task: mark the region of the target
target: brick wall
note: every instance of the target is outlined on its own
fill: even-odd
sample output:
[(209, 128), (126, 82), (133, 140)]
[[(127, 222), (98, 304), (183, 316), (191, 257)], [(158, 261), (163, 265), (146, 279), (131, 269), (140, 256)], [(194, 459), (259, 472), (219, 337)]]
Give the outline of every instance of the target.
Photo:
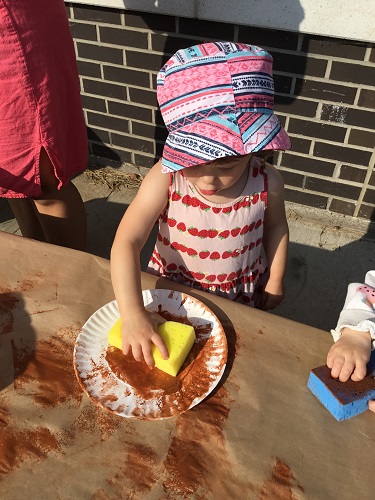
[(152, 166), (160, 156), (166, 134), (156, 101), (156, 74), (165, 61), (179, 48), (207, 41), (223, 40), (244, 42), (262, 46), (270, 52), (274, 59), (275, 103), (276, 112), (292, 139), (293, 151), (275, 154), (272, 161), (281, 171), (285, 181), (287, 201), (351, 216), (375, 220), (375, 48), (372, 44), (222, 23), (195, 20), (179, 17), (140, 13), (134, 11), (66, 4), (75, 43), (81, 83), (83, 105), (88, 126), (91, 155), (118, 162), (130, 163), (144, 167)]

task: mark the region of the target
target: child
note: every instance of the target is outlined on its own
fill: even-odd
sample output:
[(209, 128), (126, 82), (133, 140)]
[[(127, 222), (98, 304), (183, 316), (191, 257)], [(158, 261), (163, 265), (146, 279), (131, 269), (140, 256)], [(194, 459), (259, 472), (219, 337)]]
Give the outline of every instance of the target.
[[(356, 283), (351, 283), (348, 287), (347, 295), (343, 310), (341, 311), (336, 329), (331, 331), (335, 343), (330, 349), (327, 356), (327, 365), (331, 370), (332, 377), (337, 378), (344, 383), (350, 378), (355, 381), (361, 381), (366, 375), (366, 366), (370, 358), (371, 350), (375, 348), (375, 271), (369, 271), (366, 275), (364, 284)], [(368, 407), (375, 412), (375, 401), (371, 401)]]
[(145, 311), (142, 301), (139, 254), (159, 216), (159, 234), (147, 271), (169, 279), (266, 310), (276, 307), (284, 298), (283, 279), (286, 263), (288, 239), (288, 227), (285, 214), (282, 179), (276, 169), (261, 158), (265, 151), (290, 149), (290, 140), (273, 113), (272, 57), (261, 48), (242, 44), (222, 42), (199, 45), (178, 51), (162, 68), (157, 79), (159, 106), (169, 132), (161, 160), (150, 170), (120, 223), (111, 252), (112, 281), (123, 324), (123, 350), (125, 354), (131, 348), (135, 358), (153, 365), (151, 342), (158, 347), (163, 357), (168, 358), (167, 349), (155, 329), (162, 319)]

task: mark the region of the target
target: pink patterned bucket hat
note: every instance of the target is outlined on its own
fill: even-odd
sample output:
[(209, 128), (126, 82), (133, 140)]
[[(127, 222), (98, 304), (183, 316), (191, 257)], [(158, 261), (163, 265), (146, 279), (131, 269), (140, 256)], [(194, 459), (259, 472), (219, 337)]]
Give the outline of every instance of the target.
[(242, 155), (263, 150), (285, 150), (291, 148), (290, 139), (273, 112), (274, 102), (274, 90), (272, 74), (272, 56), (262, 48), (256, 46), (227, 42), (217, 42), (198, 45), (177, 51), (167, 62), (157, 75), (157, 96), (162, 115), (169, 133), (164, 147), (162, 161), (163, 172), (176, 171), (227, 156)]

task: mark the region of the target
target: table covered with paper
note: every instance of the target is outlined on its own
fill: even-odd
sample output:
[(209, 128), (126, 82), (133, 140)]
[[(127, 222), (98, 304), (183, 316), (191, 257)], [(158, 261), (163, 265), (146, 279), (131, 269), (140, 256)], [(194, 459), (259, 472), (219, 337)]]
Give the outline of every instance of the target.
[(337, 422), (306, 387), (310, 370), (325, 363), (326, 353), (332, 341), (329, 333), (152, 276), (142, 272), (142, 287), (145, 291), (162, 289), (187, 294), (205, 305), (222, 326), (227, 345), (224, 369), (207, 395), (185, 411), (157, 414), (145, 419), (140, 413), (128, 412), (95, 401), (96, 395), (79, 380), (83, 372), (77, 371), (80, 361), (73, 360), (78, 336), (89, 318), (114, 300), (108, 261), (92, 255), (34, 241), (0, 232), (0, 495), (2, 499), (26, 498), (61, 499), (110, 499), (115, 498), (152, 499), (199, 498), (326, 499), (373, 498), (372, 472), (374, 459), (375, 415), (369, 411), (346, 422)]

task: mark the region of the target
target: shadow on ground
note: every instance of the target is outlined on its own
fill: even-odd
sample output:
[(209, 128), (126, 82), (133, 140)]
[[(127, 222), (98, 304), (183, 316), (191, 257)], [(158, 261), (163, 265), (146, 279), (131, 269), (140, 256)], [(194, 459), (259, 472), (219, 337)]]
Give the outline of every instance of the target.
[[(331, 221), (325, 222), (321, 220), (323, 216), (319, 213), (316, 220), (302, 217), (289, 219), (290, 233), (290, 242), (286, 280), (286, 297), (284, 302), (271, 313), (328, 331), (335, 326), (346, 295), (347, 286), (351, 282), (361, 282), (368, 270), (375, 268), (374, 241), (374, 232), (354, 231), (359, 222), (354, 220), (354, 230), (336, 225)], [(75, 181), (85, 202), (88, 225), (88, 252), (108, 259), (112, 243), (119, 223), (127, 207), (136, 194), (136, 189), (122, 189), (112, 190), (106, 185), (92, 184), (83, 173)], [(0, 230), (17, 233), (18, 227), (5, 199), (0, 199)], [(155, 242), (157, 230), (155, 226), (141, 254), (141, 268), (145, 270)], [(302, 211), (301, 206), (295, 210)]]

